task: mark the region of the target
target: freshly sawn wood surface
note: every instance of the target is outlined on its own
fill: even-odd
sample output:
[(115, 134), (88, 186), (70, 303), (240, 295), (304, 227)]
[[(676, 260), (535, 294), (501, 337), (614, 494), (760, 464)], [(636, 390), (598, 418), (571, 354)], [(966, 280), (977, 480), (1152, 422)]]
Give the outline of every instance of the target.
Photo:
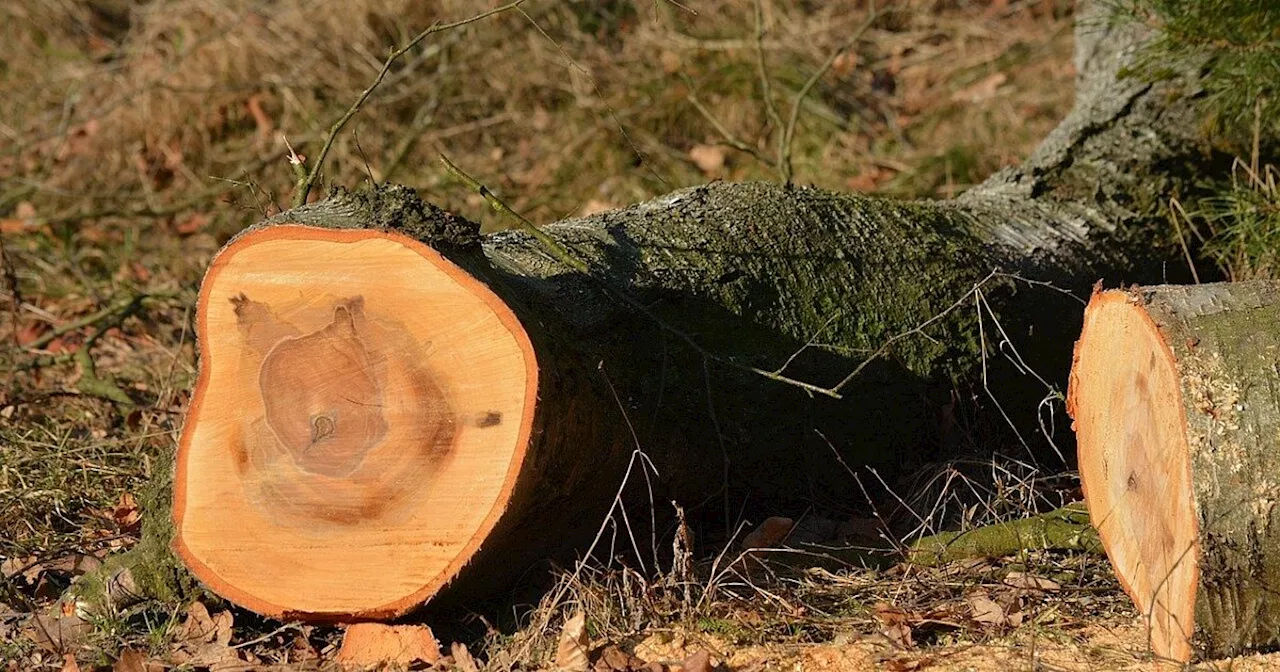
[(1146, 619), (1153, 653), (1180, 663), (1195, 657), (1223, 657), (1280, 644), (1280, 598), (1273, 587), (1280, 585), (1280, 526), (1275, 524), (1275, 506), (1280, 500), (1280, 285), (1268, 282), (1146, 287), (1095, 293), (1089, 304), (1071, 375), (1068, 406), (1077, 431), (1080, 474), (1091, 518), (1123, 586)]
[(500, 514), (528, 440), (538, 377), (533, 349), (514, 315), (492, 292), (431, 249), (405, 236), (370, 230), (329, 230), (287, 225), (257, 230), (238, 238), (217, 256), (202, 286), (196, 319), (202, 351), (201, 374), (178, 455), (174, 500), (175, 548), (196, 576), (214, 591), (264, 614), (374, 617), (403, 613), (448, 580), (469, 557)]

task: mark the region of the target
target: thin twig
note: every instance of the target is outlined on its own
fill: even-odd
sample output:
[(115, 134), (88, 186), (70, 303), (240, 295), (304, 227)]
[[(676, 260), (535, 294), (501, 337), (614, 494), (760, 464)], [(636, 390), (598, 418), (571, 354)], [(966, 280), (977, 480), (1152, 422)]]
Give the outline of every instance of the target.
[(56, 328), (27, 345), (28, 350), (39, 350), (50, 344), (54, 339), (65, 334), (97, 323), (117, 313), (131, 313), (137, 309), (143, 300), (149, 298), (149, 294), (139, 294), (128, 299), (116, 303), (84, 317)]
[(552, 238), (530, 221), (508, 206), (484, 185), (461, 169), (441, 153), (440, 160), (448, 172), (467, 186), (481, 195), (495, 211), (517, 223), (520, 229), (528, 233), (544, 246), (551, 255), (559, 261), (582, 273), (587, 273), (588, 269), (586, 264), (572, 255), (562, 244)]
[(93, 344), (110, 329), (118, 326), (138, 309), (146, 295), (139, 295), (124, 309), (110, 316), (90, 335), (73, 355), (73, 360), (80, 366), (81, 376), (75, 388), (82, 393), (109, 400), (127, 408), (135, 407), (135, 402), (108, 377), (98, 376), (95, 363), (90, 353)]
[(445, 24), (437, 22), (418, 34), (406, 44), (389, 55), (375, 79), (361, 94), (348, 110), (330, 128), (324, 144), (319, 154), (312, 163), (310, 169), (299, 183), (292, 200), (293, 207), (298, 207), (305, 203), (323, 164), (338, 134), (345, 125), (361, 108), (377, 87), (381, 84), (393, 64), (427, 37), (438, 32), (463, 26), (515, 8), (522, 4), (526, 0), (515, 0), (509, 3), (456, 22)]
[(387, 183), (400, 167), (420, 138), (423, 130), (434, 121), (436, 110), (440, 107), (441, 98), (433, 91), (429, 100), (419, 107), (407, 133), (401, 138), (392, 154), (385, 162), (381, 174), (382, 182)]
[[(756, 35), (756, 48), (758, 76), (760, 80), (763, 101), (769, 118), (777, 132), (781, 133), (784, 128), (781, 118), (773, 98), (772, 87), (767, 70), (763, 40), (765, 32), (763, 15), (762, 0), (754, 0), (754, 12)], [(784, 183), (789, 183), (791, 179), (789, 168), (784, 167), (779, 160), (778, 167)], [(781, 134), (779, 140), (779, 148), (781, 149)]]
[(692, 82), (689, 82), (686, 77), (686, 83), (691, 91), (687, 96), (688, 101), (712, 126), (721, 136), (724, 143), (737, 150), (747, 153), (765, 165), (769, 165), (773, 162), (756, 148), (739, 139), (726, 127), (706, 108), (693, 90)]
[(1171, 197), (1170, 202), (1170, 218), (1174, 224), (1176, 234), (1185, 259), (1187, 263), (1195, 284), (1202, 284), (1200, 279), (1187, 243), (1183, 234), (1179, 216), (1186, 218), (1187, 216), (1185, 211), (1176, 197)]
[(834, 51), (830, 55), (817, 71), (813, 73), (800, 89), (793, 103), (786, 125), (782, 131), (778, 157), (779, 171), (786, 183), (790, 183), (793, 175), (792, 162), (792, 142), (800, 111), (803, 102), (816, 82), (831, 68), (840, 55), (857, 43), (878, 17), (878, 11), (873, 4), (866, 19), (846, 42)]
[(635, 143), (623, 124), (615, 109), (608, 101), (596, 80), (589, 69), (576, 62), (565, 50), (562, 45), (553, 38), (526, 12), (521, 9), (520, 13), (544, 38), (548, 40), (573, 68), (577, 70), (591, 85), (596, 95), (604, 106), (619, 132), (634, 154), (638, 166), (644, 167), (646, 171), (660, 183), (668, 187), (668, 181), (651, 166), (648, 158)]
[[(42, 224), (59, 224), (111, 217), (130, 218), (163, 218), (172, 216), (201, 204), (216, 195), (228, 189), (225, 185), (220, 183), (211, 186), (183, 200), (164, 207), (154, 208), (147, 206), (136, 208), (106, 208), (94, 211), (82, 212), (65, 212), (39, 219)], [(272, 156), (241, 167), (228, 178), (220, 178), (215, 176), (211, 179), (233, 182), (255, 171), (270, 162), (276, 160), (278, 156)]]

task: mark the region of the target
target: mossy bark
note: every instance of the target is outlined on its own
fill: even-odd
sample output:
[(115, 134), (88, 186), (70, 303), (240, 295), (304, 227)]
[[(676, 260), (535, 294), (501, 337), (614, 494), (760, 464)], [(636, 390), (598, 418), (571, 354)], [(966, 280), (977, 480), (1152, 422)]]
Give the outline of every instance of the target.
[(109, 556), (98, 569), (81, 577), (72, 587), (71, 594), (79, 612), (101, 614), (125, 608), (144, 600), (153, 600), (173, 604), (198, 596), (207, 600), (219, 600), (216, 596), (203, 589), (171, 549), (174, 529), (171, 513), (173, 482), (173, 465), (171, 457), (156, 462), (153, 466), (153, 475), (139, 494), (139, 509), (144, 512), (141, 540), (128, 551)]
[(1052, 550), (1100, 553), (1102, 548), (1097, 532), (1091, 525), (1087, 509), (1079, 502), (1046, 513), (962, 532), (944, 532), (924, 538), (912, 545), (908, 552), (908, 561), (918, 565), (935, 566), (958, 560), (979, 557), (999, 558), (1030, 550)]
[[(391, 188), (356, 194), (344, 192), (265, 222), (392, 229), (426, 241), (508, 300), (549, 362), (537, 429), (547, 433), (566, 431), (565, 422), (590, 423), (594, 452), (536, 453), (506, 515), (481, 553), (497, 562), (481, 563), (459, 580), (473, 586), (518, 573), (525, 559), (561, 554), (597, 527), (636, 447), (657, 464), (654, 501), (674, 499), (716, 509), (741, 494), (769, 513), (812, 499), (848, 500), (849, 483), (832, 450), (847, 464), (906, 465), (938, 456), (938, 426), (930, 399), (981, 376), (983, 360), (1002, 338), (982, 330), (973, 289), (985, 280), (981, 299), (1017, 346), (1050, 378), (1065, 378), (1071, 337), (1078, 332), (1078, 307), (1057, 291), (1017, 284), (992, 272), (1001, 269), (1071, 288), (1142, 266), (1151, 256), (1151, 207), (1179, 178), (1165, 169), (1194, 161), (1198, 151), (1183, 79), (1156, 86), (1120, 80), (1138, 33), (1084, 23), (1079, 30), (1077, 107), (1023, 168), (1007, 170), (953, 202), (901, 202), (786, 185), (716, 184), (684, 190), (622, 210), (548, 225), (544, 230), (590, 268), (583, 274), (556, 260), (532, 237), (515, 230), (480, 238), (466, 222), (418, 201), (408, 189)], [(785, 376), (820, 387), (832, 387), (877, 351), (879, 356), (832, 399), (749, 371), (785, 368)], [(1044, 387), (1016, 411), (1032, 417)], [(644, 494), (646, 480), (636, 473), (629, 487)], [(547, 534), (548, 519), (563, 529)], [(147, 520), (163, 524), (153, 509)]]

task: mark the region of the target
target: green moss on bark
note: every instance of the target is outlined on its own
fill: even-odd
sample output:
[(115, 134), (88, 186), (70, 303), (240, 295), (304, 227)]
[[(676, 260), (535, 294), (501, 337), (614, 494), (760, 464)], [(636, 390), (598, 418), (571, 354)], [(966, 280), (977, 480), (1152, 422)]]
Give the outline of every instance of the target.
[(1102, 553), (1102, 546), (1096, 530), (1091, 526), (1088, 512), (1082, 503), (1075, 503), (1048, 513), (962, 532), (945, 532), (922, 539), (913, 545), (908, 554), (910, 561), (918, 565), (934, 566), (972, 557), (1004, 557), (1028, 550), (1057, 550)]
[(217, 599), (203, 589), (172, 550), (174, 527), (172, 517), (173, 465), (171, 456), (156, 465), (154, 475), (139, 494), (139, 507), (144, 513), (141, 540), (128, 551), (110, 556), (99, 569), (81, 578), (73, 588), (73, 596), (80, 605), (92, 612), (100, 612), (147, 600), (153, 600), (168, 604), (179, 604), (197, 597)]

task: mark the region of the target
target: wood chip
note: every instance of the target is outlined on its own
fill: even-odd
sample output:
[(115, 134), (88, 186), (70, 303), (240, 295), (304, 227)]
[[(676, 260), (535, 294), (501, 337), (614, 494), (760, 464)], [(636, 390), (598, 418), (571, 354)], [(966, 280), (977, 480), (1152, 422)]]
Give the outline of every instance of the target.
[(358, 669), (376, 666), (408, 666), (419, 662), (433, 664), (441, 659), (439, 645), (429, 627), (418, 625), (388, 625), (377, 623), (360, 623), (349, 626), (346, 630), (341, 648), (334, 660), (345, 669)]

